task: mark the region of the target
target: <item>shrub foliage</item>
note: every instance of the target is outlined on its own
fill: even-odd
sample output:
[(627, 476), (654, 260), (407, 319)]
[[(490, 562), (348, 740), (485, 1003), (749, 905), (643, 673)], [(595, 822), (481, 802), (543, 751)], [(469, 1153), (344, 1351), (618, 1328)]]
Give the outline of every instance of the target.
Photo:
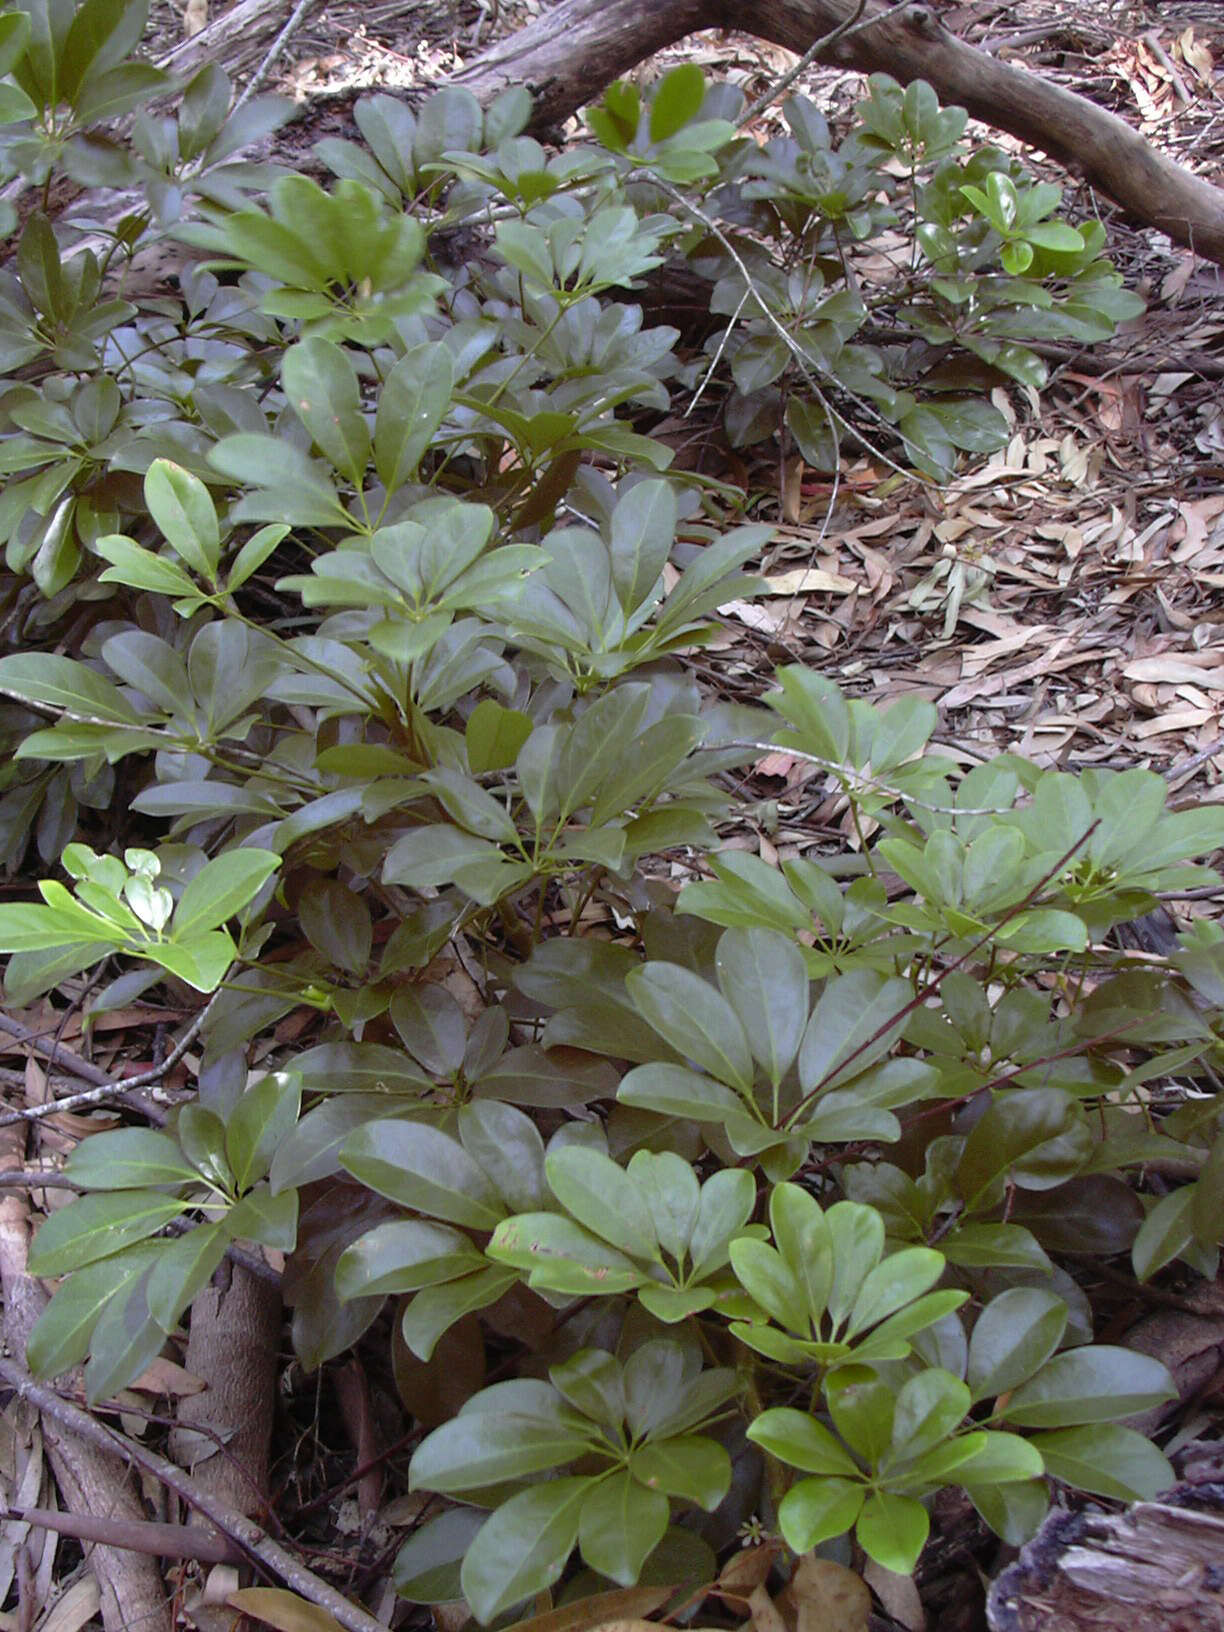
[[(823, 471), (859, 442), (935, 481), (1006, 438), (991, 388), (1045, 383), (1033, 340), (1098, 340), (1139, 307), (1102, 254), (1102, 228), (1060, 219), (1058, 193), (997, 149), (966, 144), (964, 113), (878, 75), (840, 135), (800, 96), (764, 146), (737, 130), (740, 95), (682, 66), (645, 93), (618, 82), (560, 154), (524, 134), (532, 103), (517, 89), (486, 108), (448, 88), (414, 112), (381, 94), (357, 104), (360, 140), (317, 144), (330, 184), (238, 156), (289, 111), (272, 97), (239, 108), (215, 65), (179, 85), (139, 59), (145, 0), (24, 0), (0, 17), (0, 162), (19, 184), (3, 225), (20, 236), (0, 286), (0, 539), (5, 551), (0, 853), (11, 874), (39, 857), (42, 899), (0, 905), (7, 999), (21, 1005), (98, 966), (90, 1017), (153, 989), (209, 993), (199, 1094), (160, 1129), (132, 1127), (83, 1139), (66, 1169), (85, 1193), (42, 1226), (30, 1268), (64, 1280), (30, 1342), (29, 1366), (45, 1377), (81, 1362), (94, 1401), (129, 1383), (171, 1336), (235, 1240), (284, 1251), (297, 1354), (312, 1369), (355, 1344), (391, 1300), (398, 1360), (443, 1364), (448, 1342), (531, 1330), (498, 1380), (420, 1441), (411, 1483), (448, 1499), (400, 1551), (396, 1584), (420, 1602), (464, 1596), (484, 1623), (552, 1586), (710, 1579), (718, 1546), (753, 1514), (798, 1554), (848, 1533), (886, 1569), (910, 1571), (927, 1537), (929, 1496), (955, 1484), (1009, 1542), (1033, 1532), (1052, 1478), (1105, 1497), (1149, 1496), (1171, 1480), (1163, 1453), (1121, 1420), (1174, 1394), (1159, 1362), (1097, 1341), (1074, 1269), (1086, 1256), (1130, 1253), (1140, 1278), (1174, 1262), (1215, 1273), (1224, 1169), (1213, 1098), (1161, 1099), (1161, 1079), (1207, 1080), (1220, 1050), (1224, 937), (1200, 923), (1170, 959), (1124, 964), (1109, 931), (1212, 872), (1190, 865), (1224, 843), (1221, 809), (1168, 810), (1162, 779), (1142, 770), (1065, 775), (1006, 754), (969, 769), (931, 747), (932, 705), (852, 699), (815, 671), (788, 666), (756, 707), (721, 704), (683, 665), (719, 604), (750, 594), (768, 527), (728, 524), (734, 492), (684, 471), (648, 430), (679, 396), (704, 392), (736, 447), (772, 439)], [(735, 777), (766, 742), (794, 754), (845, 801), (854, 843), (777, 865), (719, 843), (740, 809)], [(714, 331), (696, 354), (642, 317), (634, 280), (681, 259), (711, 280)], [(68, 227), (44, 213), (56, 175), (138, 201)], [(319, 1011), (316, 1040), (251, 1073), (245, 1047), (302, 1005)], [(185, 245), (177, 293), (128, 298), (143, 247), (164, 236)], [(431, 976), (456, 942), (483, 993), (478, 1011)], [(1202, 1177), (1158, 1196), (1136, 1180), (1166, 1161)], [(674, 893), (656, 860), (683, 855), (693, 880)]]

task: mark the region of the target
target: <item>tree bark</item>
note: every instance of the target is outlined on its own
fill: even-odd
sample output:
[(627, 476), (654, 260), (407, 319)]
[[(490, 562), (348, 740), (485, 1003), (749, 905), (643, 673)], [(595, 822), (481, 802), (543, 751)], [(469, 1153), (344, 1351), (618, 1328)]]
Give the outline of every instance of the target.
[[(823, 61), (867, 73), (885, 71), (902, 83), (925, 78), (945, 103), (964, 106), (972, 116), (1043, 151), (1119, 204), (1130, 216), (1224, 266), (1224, 192), (1163, 156), (1120, 118), (1026, 70), (995, 59), (955, 38), (927, 8), (915, 5), (838, 40), (820, 55)], [(737, 0), (636, 0), (563, 0), (530, 24), (473, 60), (450, 81), (469, 88), (484, 102), (508, 85), (527, 84), (537, 98), (536, 126), (552, 126), (595, 97), (606, 84), (654, 52), (701, 28), (741, 29), (800, 53), (854, 15), (854, 0), (759, 0), (750, 7)], [(885, 10), (879, 0), (870, 0), (865, 17)]]

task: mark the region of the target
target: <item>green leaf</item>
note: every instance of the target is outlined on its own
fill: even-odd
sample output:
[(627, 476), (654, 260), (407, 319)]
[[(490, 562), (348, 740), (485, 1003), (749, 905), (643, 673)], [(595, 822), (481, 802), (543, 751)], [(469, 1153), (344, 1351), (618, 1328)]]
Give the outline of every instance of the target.
[(579, 1225), (556, 1213), (539, 1212), (517, 1215), (497, 1225), (485, 1253), (495, 1261), (529, 1273), (529, 1285), (581, 1295), (609, 1295), (631, 1289), (646, 1280), (645, 1273), (632, 1260)]
[(1023, 1187), (1039, 1189), (1058, 1184), (1076, 1173), (1090, 1157), (1094, 1140), (1078, 1104), (1070, 1094), (1058, 1088), (1014, 1089), (996, 1099), (970, 1131), (956, 1171), (956, 1182), (969, 1210), (985, 1204), (994, 1187), (1007, 1175)]
[(138, 1377), (164, 1346), (165, 1334), (148, 1310), (147, 1291), (150, 1271), (145, 1273), (119, 1295), (111, 1299), (96, 1323), (90, 1341), (91, 1355), (84, 1372), (86, 1399), (92, 1404), (115, 1393)]
[(166, 459), (157, 459), (150, 465), (144, 483), (145, 502), (157, 526), (181, 558), (211, 585), (216, 585), (220, 554), (220, 536), (215, 509), (207, 489), (197, 476)]
[(1026, 1481), (1039, 1476), (1043, 1472), (1040, 1454), (1029, 1440), (1010, 1433), (989, 1431), (971, 1435), (976, 1447), (972, 1458), (958, 1467), (956, 1473), (958, 1484), (978, 1486), (985, 1484)]
[(411, 1602), (429, 1604), (456, 1599), (460, 1596), (459, 1574), (462, 1561), (474, 1537), (487, 1519), (486, 1512), (466, 1507), (454, 1507), (425, 1522), (413, 1531), (398, 1553), (392, 1568), (392, 1577), (398, 1594)]
[(550, 1481), (529, 1489), (501, 1504), (471, 1543), (459, 1575), (463, 1594), (477, 1619), (486, 1625), (505, 1609), (551, 1586), (561, 1575), (578, 1538), (581, 1510), (591, 1488), (590, 1479), (573, 1477)]
[(639, 1482), (668, 1496), (686, 1500), (712, 1512), (726, 1496), (731, 1480), (731, 1459), (725, 1448), (715, 1440), (701, 1435), (682, 1435), (658, 1439), (636, 1449), (631, 1456), (630, 1471)]
[(46, 653), (19, 653), (0, 659), (0, 691), (23, 701), (42, 705), (76, 718), (137, 726), (145, 723), (115, 686), (93, 670), (75, 660)]
[(368, 1231), (345, 1249), (336, 1266), (336, 1289), (341, 1299), (412, 1291), (472, 1274), (484, 1267), (484, 1258), (468, 1236), (450, 1227), (423, 1220), (393, 1220)]
[[(1193, 1217), (1197, 1185), (1185, 1185), (1159, 1199), (1149, 1211), (1132, 1244), (1132, 1266), (1138, 1281), (1144, 1281), (1187, 1250), (1195, 1240)], [(1219, 1148), (1221, 1143), (1218, 1139), (1214, 1148)]]
[(772, 1084), (777, 1086), (795, 1059), (806, 1027), (808, 1000), (808, 978), (802, 954), (792, 938), (767, 928), (729, 929), (719, 941), (715, 965), (720, 988), (742, 1023), (753, 1056), (767, 1073)]
[(883, 1320), (905, 1304), (915, 1301), (939, 1279), (944, 1269), (943, 1255), (933, 1249), (914, 1247), (903, 1249), (889, 1256), (866, 1276), (853, 1306), (845, 1335), (848, 1341)]
[(844, 1534), (853, 1526), (861, 1511), (866, 1495), (865, 1487), (846, 1478), (819, 1477), (801, 1480), (789, 1490), (778, 1507), (778, 1522), (783, 1538), (797, 1555), (802, 1556), (823, 1542)]
[(174, 562), (141, 547), (122, 535), (111, 535), (95, 541), (92, 547), (97, 554), (113, 564), (99, 575), (101, 582), (123, 584), (131, 588), (174, 597), (188, 597), (197, 594), (197, 587), (192, 579)]
[(628, 1471), (620, 1470), (594, 1484), (581, 1504), (578, 1541), (584, 1560), (593, 1569), (624, 1588), (636, 1584), (646, 1558), (660, 1542), (668, 1525), (670, 1509), (666, 1495), (640, 1484)]
[(783, 1462), (809, 1473), (852, 1478), (857, 1474), (857, 1466), (850, 1454), (826, 1427), (808, 1414), (789, 1407), (769, 1409), (758, 1415), (747, 1429), (747, 1437)]
[(622, 1078), (616, 1097), (621, 1103), (655, 1111), (660, 1114), (703, 1122), (720, 1122), (730, 1115), (737, 1116), (743, 1114), (743, 1103), (737, 1095), (723, 1085), (684, 1067), (665, 1064), (650, 1064), (637, 1067)]
[(1053, 1356), (1035, 1376), (1014, 1391), (1001, 1415), (1008, 1421), (1024, 1427), (1053, 1428), (1086, 1423), (1106, 1422), (1132, 1415), (1179, 1396), (1167, 1368), (1155, 1358), (1121, 1347), (1096, 1344), (1063, 1351)]
[(985, 1484), (966, 1485), (966, 1493), (979, 1513), (995, 1534), (1012, 1546), (1019, 1547), (1032, 1538), (1046, 1516), (1049, 1506), (1049, 1486), (1045, 1478), (996, 1486)]
[(967, 1376), (975, 1401), (1009, 1393), (1040, 1369), (1061, 1344), (1068, 1320), (1068, 1305), (1054, 1293), (1038, 1288), (1014, 1287), (993, 1298), (978, 1317), (970, 1341)]
[(61, 1285), (33, 1328), (27, 1344), (26, 1361), (32, 1374), (38, 1378), (54, 1377), (80, 1362), (88, 1351), (90, 1336), (103, 1310), (153, 1266), (165, 1243), (145, 1242), (77, 1270)]
[(401, 1329), (405, 1343), (420, 1360), (429, 1361), (436, 1344), (445, 1331), (465, 1315), (494, 1303), (520, 1280), (517, 1271), (494, 1265), (489, 1265), (473, 1274), (424, 1288), (411, 1300), (402, 1317)]
[(878, 1465), (891, 1446), (896, 1398), (893, 1388), (868, 1367), (859, 1365), (841, 1366), (828, 1376), (825, 1386), (826, 1402), (836, 1430), (851, 1448), (870, 1465)]
[(175, 1241), (164, 1243), (150, 1274), (146, 1297), (149, 1312), (164, 1334), (172, 1332), (184, 1310), (207, 1283), (224, 1257), (229, 1240), (228, 1231), (220, 1224), (201, 1224)]
[(198, 1181), (198, 1173), (184, 1158), (177, 1143), (167, 1135), (152, 1129), (132, 1128), (97, 1134), (82, 1140), (70, 1154), (65, 1164), (65, 1174), (83, 1188), (93, 1190), (121, 1190)]
[(458, 1116), (459, 1135), (464, 1147), (484, 1170), (507, 1205), (517, 1212), (532, 1211), (547, 1205), (543, 1141), (534, 1121), (513, 1105), (490, 1099), (472, 1100), (460, 1109)]
[(825, 1216), (830, 1234), (833, 1274), (828, 1300), (828, 1312), (835, 1329), (839, 1329), (849, 1316), (869, 1275), (879, 1262), (884, 1250), (884, 1224), (881, 1216), (874, 1208), (850, 1202), (838, 1202), (826, 1212)]
[(870, 1494), (864, 1502), (855, 1527), (856, 1538), (870, 1558), (894, 1574), (911, 1574), (929, 1534), (929, 1517), (922, 1503), (914, 1498), (883, 1491)]
[(658, 84), (651, 101), (649, 135), (651, 143), (660, 143), (673, 136), (699, 112), (705, 97), (706, 86), (703, 73), (696, 64), (687, 63), (670, 70)]
[(454, 1417), (428, 1435), (413, 1454), (409, 1472), (410, 1487), (452, 1494), (475, 1490), (564, 1465), (586, 1453), (594, 1429), (584, 1429), (549, 1384), (520, 1380), (481, 1391), (478, 1408), (471, 1402)]
[(662, 479), (649, 479), (638, 483), (618, 500), (613, 510), (609, 528), (609, 550), (613, 587), (622, 610), (627, 617), (648, 601), (657, 586), (675, 537), (677, 518), (677, 503), (671, 484)]
[(176, 907), (171, 926), (175, 940), (185, 941), (222, 924), (250, 903), (266, 881), (281, 864), (282, 857), (269, 851), (251, 848), (229, 850), (209, 861), (186, 885)]
[(474, 709), (468, 720), (465, 732), (469, 768), (474, 776), (490, 771), (507, 769), (514, 764), (520, 750), (533, 730), (533, 723), (529, 715), (505, 707), (492, 698), (484, 698)]
[(679, 965), (654, 960), (629, 974), (625, 985), (641, 1016), (678, 1052), (720, 1079), (746, 1092), (752, 1089), (754, 1073), (747, 1040), (738, 1017), (722, 995), (698, 976)]
[(341, 1163), (357, 1180), (399, 1204), (457, 1226), (491, 1231), (505, 1216), (505, 1207), (486, 1174), (456, 1139), (428, 1124), (393, 1120), (376, 1120), (354, 1131), (340, 1150)]
[(1173, 1485), (1177, 1478), (1167, 1458), (1145, 1436), (1121, 1425), (1100, 1423), (1089, 1426), (1066, 1428), (1033, 1436), (1031, 1442), (1042, 1456), (1046, 1473), (1080, 1490), (1124, 1502), (1150, 1500)]
[(29, 1252), (29, 1272), (39, 1276), (56, 1276), (102, 1259), (156, 1233), (186, 1210), (186, 1203), (149, 1190), (85, 1195), (51, 1214), (43, 1224)]
[(251, 1240), (280, 1251), (291, 1252), (296, 1245), (298, 1218), (298, 1193), (294, 1190), (286, 1190), (274, 1195), (266, 1184), (261, 1184), (244, 1196), (230, 1211), (224, 1224), (232, 1238)]
[(449, 407), (454, 383), (454, 368), (449, 348), (438, 341), (411, 347), (389, 372), (379, 396), (373, 447), (376, 470), (388, 493), (393, 493), (415, 477), (421, 460), (432, 442)]
[(360, 391), (355, 370), (346, 353), (335, 343), (317, 337), (300, 341), (285, 353), (282, 366), (282, 382), (287, 399), (309, 432), (313, 442), (339, 472), (360, 489), (371, 450), (371, 439), (361, 410)]
[(742, 1237), (730, 1243), (730, 1257), (736, 1276), (750, 1296), (774, 1320), (788, 1331), (805, 1339), (810, 1336), (810, 1325), (806, 1299), (797, 1278), (777, 1251), (765, 1243), (749, 1238)]
[(273, 1072), (247, 1087), (228, 1116), (226, 1127), (226, 1154), (238, 1192), (244, 1192), (266, 1175), (276, 1150), (296, 1125), (301, 1100), (301, 1080), (294, 1072)]
[(947, 1439), (961, 1424), (970, 1408), (971, 1398), (969, 1388), (958, 1378), (942, 1368), (931, 1368), (907, 1379), (898, 1392), (893, 1420), (892, 1451), (897, 1459), (907, 1461), (923, 1456)]
[(1051, 1267), (1050, 1260), (1029, 1230), (1019, 1225), (968, 1223), (960, 1226), (941, 1239), (940, 1249), (949, 1263), (966, 1267), (1012, 1267), (1048, 1271)]
[(633, 1186), (649, 1213), (652, 1232), (663, 1252), (679, 1264), (687, 1250), (700, 1208), (701, 1186), (692, 1165), (674, 1152), (640, 1149), (632, 1156), (627, 1171)]
[(688, 1245), (691, 1278), (695, 1279), (711, 1274), (729, 1261), (730, 1242), (746, 1224), (755, 1206), (756, 1192), (752, 1174), (744, 1167), (717, 1171), (702, 1186), (698, 1208)]
[(815, 1006), (805, 1031), (798, 1058), (799, 1082), (806, 1093), (836, 1078), (839, 1067), (849, 1060), (851, 1072), (858, 1074), (886, 1054), (902, 1029), (913, 994), (908, 981), (885, 978), (868, 969), (858, 969), (829, 980)]
[(30, 17), (23, 12), (15, 10), (0, 18), (0, 74), (7, 75), (13, 71), (26, 51), (30, 36)]
[(630, 1176), (604, 1153), (573, 1144), (551, 1153), (544, 1161), (549, 1186), (560, 1203), (579, 1223), (629, 1256), (649, 1261), (658, 1258), (657, 1239), (649, 1208)]

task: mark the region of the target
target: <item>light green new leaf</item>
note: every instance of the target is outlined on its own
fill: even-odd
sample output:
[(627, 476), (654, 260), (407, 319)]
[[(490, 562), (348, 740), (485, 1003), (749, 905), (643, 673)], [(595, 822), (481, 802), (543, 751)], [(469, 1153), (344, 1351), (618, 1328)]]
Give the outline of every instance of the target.
[(806, 1413), (789, 1407), (769, 1409), (757, 1416), (747, 1430), (747, 1437), (783, 1462), (809, 1473), (852, 1478), (859, 1472), (854, 1459), (828, 1428)]
[(911, 1574), (929, 1534), (929, 1517), (923, 1504), (914, 1498), (881, 1491), (868, 1496), (864, 1502), (855, 1527), (856, 1537), (866, 1553), (884, 1568), (898, 1574)]
[(217, 927), (248, 905), (269, 877), (281, 864), (282, 857), (269, 851), (252, 848), (243, 848), (229, 851), (209, 861), (186, 885), (175, 909), (172, 931), (176, 940), (185, 941)]
[(818, 1477), (801, 1480), (789, 1490), (778, 1508), (778, 1522), (783, 1538), (797, 1555), (802, 1556), (821, 1543), (844, 1534), (853, 1526), (861, 1511), (866, 1494), (865, 1486), (845, 1478)]

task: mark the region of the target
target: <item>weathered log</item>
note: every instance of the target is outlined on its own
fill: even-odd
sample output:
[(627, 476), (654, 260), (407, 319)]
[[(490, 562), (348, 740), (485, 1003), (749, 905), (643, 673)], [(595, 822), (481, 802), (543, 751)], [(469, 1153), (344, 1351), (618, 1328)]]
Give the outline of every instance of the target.
[(1224, 1485), (1179, 1486), (1156, 1501), (1139, 1503), (1119, 1514), (1058, 1512), (1050, 1516), (1013, 1565), (994, 1582), (987, 1604), (991, 1632), (1172, 1632), (1224, 1632)]
[[(913, 5), (835, 41), (821, 56), (828, 63), (869, 73), (883, 70), (905, 84), (920, 78), (930, 83), (944, 103), (963, 105), (972, 116), (1037, 148), (1085, 179), (1135, 218), (1219, 264), (1224, 264), (1224, 192), (1160, 154), (1124, 120), (1027, 70), (999, 60), (956, 39), (927, 8)], [(468, 87), (484, 102), (510, 84), (528, 84), (537, 98), (536, 125), (551, 126), (597, 96), (604, 86), (654, 52), (699, 29), (715, 27), (744, 30), (800, 53), (854, 15), (854, 0), (759, 0), (749, 8), (739, 0), (628, 0), (563, 0), (525, 27), (472, 60), (451, 82)], [(865, 17), (884, 12), (881, 0), (870, 0)]]

